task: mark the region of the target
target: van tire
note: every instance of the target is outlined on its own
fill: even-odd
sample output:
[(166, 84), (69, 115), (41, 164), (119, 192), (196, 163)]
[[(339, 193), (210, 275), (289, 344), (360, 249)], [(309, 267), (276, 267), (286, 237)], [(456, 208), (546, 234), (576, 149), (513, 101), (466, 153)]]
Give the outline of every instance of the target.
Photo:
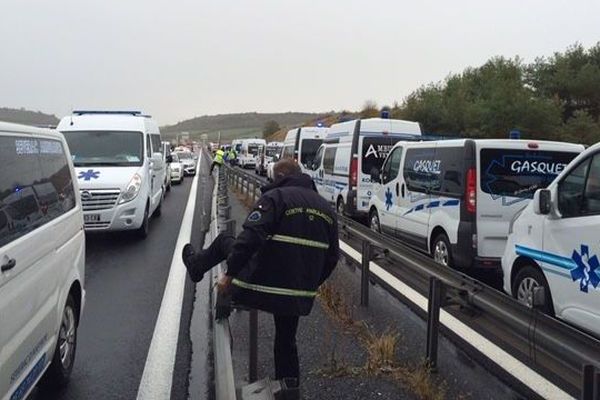
[(532, 289), (536, 287), (544, 287), (545, 291), (545, 302), (544, 306), (537, 308), (547, 315), (554, 316), (554, 312), (552, 299), (549, 286), (546, 278), (539, 268), (529, 264), (521, 268), (516, 275), (512, 284), (512, 291), (513, 297), (523, 304), (531, 308), (532, 306)]
[(141, 225), (136, 232), (138, 237), (142, 239), (146, 239), (148, 237), (149, 231), (149, 203), (147, 203), (145, 209), (143, 220)]
[(336, 205), (336, 210), (338, 214), (343, 215), (344, 215), (345, 210), (345, 206), (344, 201), (342, 197), (338, 197), (338, 199)]
[[(77, 308), (74, 300), (71, 294), (69, 294), (63, 312), (56, 346), (50, 366), (41, 381), (41, 384), (46, 387), (57, 388), (64, 387), (69, 381), (73, 368), (77, 346)], [(65, 353), (61, 356), (61, 346), (65, 346), (64, 349)]]
[(369, 218), (369, 227), (373, 230), (379, 233), (381, 233), (381, 226), (380, 221), (377, 210), (373, 209), (370, 213)]
[(451, 248), (447, 234), (441, 233), (437, 235), (432, 243), (431, 250), (431, 255), (434, 260), (439, 264), (448, 267), (453, 267), (453, 260)]

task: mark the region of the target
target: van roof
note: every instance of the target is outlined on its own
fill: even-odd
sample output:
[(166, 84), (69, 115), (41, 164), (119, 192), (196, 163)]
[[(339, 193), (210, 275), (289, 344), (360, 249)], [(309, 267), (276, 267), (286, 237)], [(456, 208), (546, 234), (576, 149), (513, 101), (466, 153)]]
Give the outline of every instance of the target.
[(4, 122), (0, 121), (0, 133), (16, 133), (23, 134), (38, 135), (53, 136), (57, 138), (62, 138), (62, 135), (57, 131), (52, 129), (35, 127), (26, 125)]
[(132, 112), (84, 112), (78, 115), (75, 111), (73, 115), (63, 117), (56, 128), (61, 132), (70, 131), (105, 130), (114, 131), (138, 131), (152, 133), (158, 133), (159, 129), (157, 123), (150, 117), (140, 114), (132, 114)]
[[(415, 135), (421, 135), (421, 128), (419, 122), (395, 119), (373, 118), (369, 118), (367, 119), (360, 119), (360, 128), (361, 132), (369, 131), (380, 132), (382, 129), (391, 131), (393, 133)], [(329, 134), (340, 136), (351, 135), (350, 128), (353, 128), (359, 120), (352, 120), (333, 124), (330, 128)]]
[(567, 149), (579, 150), (580, 152), (583, 148), (584, 145), (566, 142), (541, 140), (515, 139), (463, 139), (451, 139), (445, 140), (423, 141), (416, 141), (418, 142), (410, 141), (407, 142), (403, 141), (399, 143), (407, 143), (412, 146), (425, 147), (429, 145), (441, 144), (445, 147), (456, 146), (462, 146), (466, 141), (471, 140), (481, 147), (482, 146), (489, 146), (506, 144), (519, 143), (525, 144), (534, 143), (546, 146), (552, 146), (561, 147)]

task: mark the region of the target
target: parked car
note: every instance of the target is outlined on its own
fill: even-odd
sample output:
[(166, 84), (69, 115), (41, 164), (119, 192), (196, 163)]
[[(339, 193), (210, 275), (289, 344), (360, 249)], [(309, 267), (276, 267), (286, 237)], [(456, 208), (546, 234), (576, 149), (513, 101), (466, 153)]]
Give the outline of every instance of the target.
[(165, 190), (164, 183), (166, 170), (160, 133), (157, 123), (150, 117), (137, 112), (101, 111), (74, 111), (73, 115), (65, 117), (60, 121), (57, 129), (63, 133), (69, 145), (78, 177), (83, 205), (85, 229), (91, 231), (109, 231), (136, 230), (140, 237), (144, 238), (148, 235), (150, 216), (160, 216)]
[(62, 134), (55, 131), (4, 123), (0, 123), (0, 227), (0, 399), (24, 399), (45, 374), (44, 382), (60, 386), (67, 384), (74, 367), (78, 327), (85, 303), (85, 242), (82, 207), (78, 194), (77, 180), (67, 145)]
[(316, 154), (327, 133), (328, 128), (322, 127), (303, 127), (290, 130), (286, 135), (284, 142), (284, 146), (281, 158), (292, 158), (297, 161), (301, 168), (303, 173), (309, 173)]
[(188, 151), (183, 151), (181, 152), (177, 152), (178, 157), (180, 162), (183, 166), (184, 176), (194, 176), (196, 173), (196, 169), (197, 161), (193, 157), (192, 153)]
[(505, 291), (523, 303), (533, 307), (534, 299), (543, 311), (562, 319), (600, 337), (600, 270), (598, 233), (600, 229), (600, 143), (588, 149), (571, 162), (547, 188), (541, 188), (536, 191), (532, 202), (512, 219), (510, 224), (508, 241), (502, 260)]
[(322, 145), (314, 158), (310, 173), (320, 194), (337, 208), (338, 212), (357, 218), (366, 218), (369, 210), (369, 201), (373, 192), (373, 184), (370, 179), (371, 170), (380, 168), (388, 153), (395, 143), (401, 140), (419, 140), (421, 136), (420, 126), (417, 122), (377, 118), (361, 120), (354, 120), (332, 125), (329, 129)]
[(395, 145), (385, 161), (380, 174), (374, 172), (372, 179), (380, 182), (375, 188), (370, 203), (370, 225), (373, 229), (385, 231), (430, 254), (439, 263), (446, 266), (461, 268), (480, 267), (500, 270), (500, 260), (504, 252), (511, 219), (528, 203), (537, 189), (544, 188), (585, 148), (581, 145), (553, 142), (501, 139), (486, 140), (461, 139), (426, 142), (400, 142)]
[(184, 169), (183, 165), (180, 160), (179, 157), (178, 153), (172, 153), (171, 170), (171, 180), (173, 183), (180, 184), (184, 179)]

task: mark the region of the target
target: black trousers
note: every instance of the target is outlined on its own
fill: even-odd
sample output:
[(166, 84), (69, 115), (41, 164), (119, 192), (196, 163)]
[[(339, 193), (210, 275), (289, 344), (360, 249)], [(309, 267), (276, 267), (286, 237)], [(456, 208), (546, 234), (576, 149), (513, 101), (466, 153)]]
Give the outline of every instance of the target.
[[(275, 371), (275, 379), (291, 378), (295, 378), (299, 380), (299, 361), (296, 340), (297, 330), (299, 322), (299, 316), (289, 315), (273, 315), (275, 326), (274, 357)], [(232, 236), (220, 233), (205, 251), (208, 257), (208, 262), (211, 267), (225, 260), (231, 249), (235, 240)]]
[(215, 167), (215, 166), (220, 167), (221, 165), (221, 164), (215, 161), (213, 161), (213, 162), (210, 169), (210, 170), (211, 175), (213, 171)]

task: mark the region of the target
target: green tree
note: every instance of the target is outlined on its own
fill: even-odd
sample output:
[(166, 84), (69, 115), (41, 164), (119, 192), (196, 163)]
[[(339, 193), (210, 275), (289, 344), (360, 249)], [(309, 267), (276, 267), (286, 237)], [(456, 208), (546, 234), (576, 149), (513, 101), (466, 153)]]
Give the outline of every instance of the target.
[(263, 128), (263, 138), (267, 139), (269, 137), (280, 130), (280, 126), (278, 122), (274, 120), (270, 120), (265, 123), (265, 124)]

